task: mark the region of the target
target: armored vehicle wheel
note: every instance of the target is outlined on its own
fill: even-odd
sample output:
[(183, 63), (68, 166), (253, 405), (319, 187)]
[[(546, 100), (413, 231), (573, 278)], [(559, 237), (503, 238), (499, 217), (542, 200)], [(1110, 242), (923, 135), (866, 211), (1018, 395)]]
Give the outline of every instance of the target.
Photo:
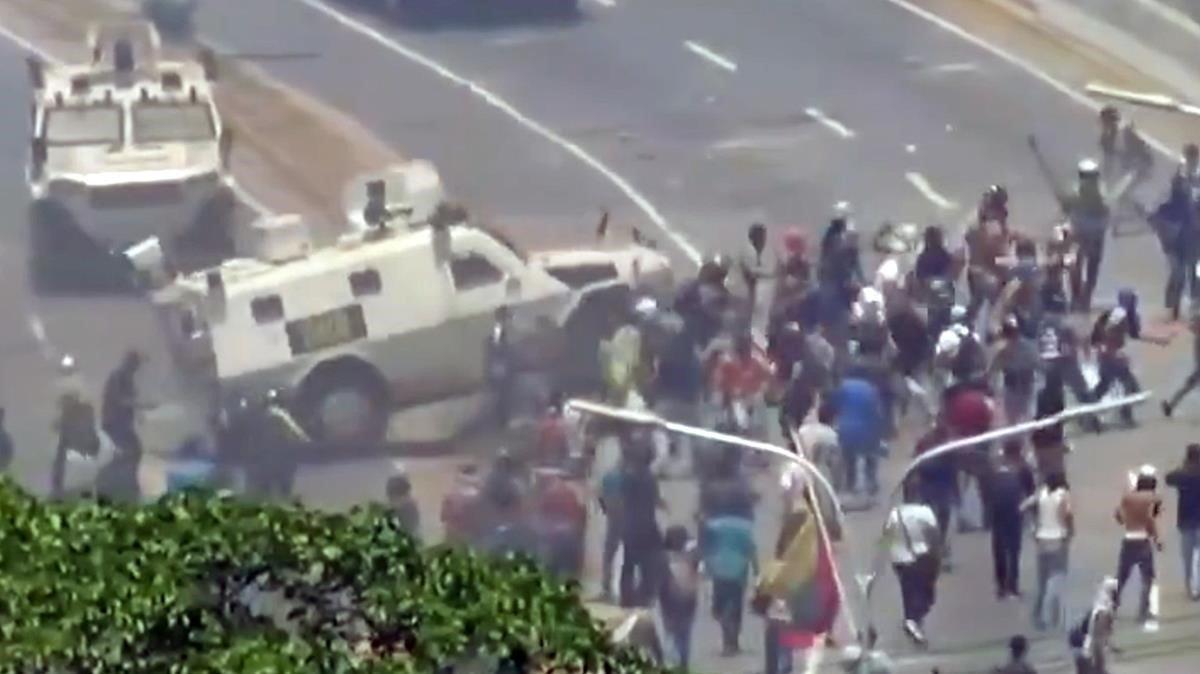
[(336, 449), (349, 449), (378, 446), (386, 440), (390, 406), (386, 386), (378, 372), (371, 366), (355, 358), (346, 358), (320, 364), (309, 374), (301, 388), (300, 399), (301, 421), (314, 440), (331, 445)]

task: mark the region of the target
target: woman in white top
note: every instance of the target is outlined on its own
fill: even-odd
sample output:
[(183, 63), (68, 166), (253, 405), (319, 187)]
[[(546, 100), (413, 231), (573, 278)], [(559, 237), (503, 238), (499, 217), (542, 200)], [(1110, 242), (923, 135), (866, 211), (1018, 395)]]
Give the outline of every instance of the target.
[(1062, 626), (1064, 608), (1062, 595), (1068, 569), (1069, 545), (1074, 532), (1074, 523), (1069, 491), (1065, 478), (1061, 473), (1050, 473), (1045, 478), (1045, 484), (1023, 504), (1023, 508), (1032, 511), (1034, 524), (1034, 535), (1037, 552), (1037, 593), (1033, 609), (1033, 621), (1037, 630)]

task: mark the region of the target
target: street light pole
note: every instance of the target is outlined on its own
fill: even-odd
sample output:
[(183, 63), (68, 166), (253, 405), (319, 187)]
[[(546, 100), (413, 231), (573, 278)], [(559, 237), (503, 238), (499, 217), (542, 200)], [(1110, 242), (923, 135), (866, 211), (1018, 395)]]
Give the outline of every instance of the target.
[(1088, 417), (1114, 409), (1142, 404), (1152, 396), (1152, 391), (1144, 391), (1134, 395), (1068, 408), (1053, 416), (1003, 427), (980, 434), (956, 439), (936, 446), (918, 456), (906, 466), (898, 482), (891, 492), (887, 501), (888, 511), (881, 530), (871, 568), (865, 580), (863, 590), (865, 596), (867, 616), (873, 628), (871, 604), (872, 591), (884, 554), (883, 544), (890, 516), (890, 512), (909, 477), (922, 465), (937, 458), (977, 446), (983, 443), (999, 440), (1064, 423), (1080, 417)]
[[(821, 507), (821, 499), (811, 491), (814, 483), (819, 485), (824, 495), (832, 505), (839, 525), (844, 521), (844, 512), (835, 489), (816, 465), (800, 454), (773, 444), (675, 422), (649, 412), (631, 410), (580, 399), (571, 399), (565, 404), (566, 408), (589, 414), (606, 417), (634, 424), (658, 427), (668, 432), (731, 445), (780, 457), (802, 468), (809, 478), (806, 488), (822, 542), (832, 556), (831, 541)], [(858, 635), (857, 622), (854, 618), (837, 563), (832, 563), (832, 570), (837, 591), (842, 605), (846, 607), (844, 615), (851, 633)], [(792, 434), (793, 442), (801, 446), (798, 435), (793, 429)]]

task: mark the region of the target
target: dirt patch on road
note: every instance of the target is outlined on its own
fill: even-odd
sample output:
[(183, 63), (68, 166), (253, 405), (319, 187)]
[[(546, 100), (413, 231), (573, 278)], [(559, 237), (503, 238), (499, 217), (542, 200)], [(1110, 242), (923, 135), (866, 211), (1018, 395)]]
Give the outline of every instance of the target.
[[(248, 190), (274, 210), (299, 212), (314, 220), (314, 231), (327, 233), (341, 226), (341, 197), (344, 186), (351, 178), (399, 160), (400, 156), (353, 119), (325, 103), (272, 80), (257, 66), (230, 58), (220, 59), (220, 77), (216, 91), (223, 117), (235, 131), (235, 174)], [(87, 58), (84, 35), (91, 22), (127, 19), (134, 14), (107, 0), (0, 0), (0, 20), (9, 30), (61, 59)]]

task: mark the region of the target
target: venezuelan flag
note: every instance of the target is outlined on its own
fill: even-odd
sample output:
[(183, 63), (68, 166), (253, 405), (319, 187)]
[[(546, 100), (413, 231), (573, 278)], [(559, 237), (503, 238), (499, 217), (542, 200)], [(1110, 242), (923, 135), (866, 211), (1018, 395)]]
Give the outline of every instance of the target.
[[(794, 530), (789, 540), (781, 541), (782, 554), (766, 568), (759, 587), (760, 593), (785, 603), (790, 613), (792, 633), (788, 640), (795, 647), (801, 647), (800, 641), (810, 643), (818, 635), (829, 632), (833, 626), (840, 608), (840, 597), (835, 576), (832, 553), (820, 532), (815, 518), (802, 509), (788, 517), (794, 519), (790, 528)], [(782, 535), (786, 537), (789, 532), (785, 529)]]

